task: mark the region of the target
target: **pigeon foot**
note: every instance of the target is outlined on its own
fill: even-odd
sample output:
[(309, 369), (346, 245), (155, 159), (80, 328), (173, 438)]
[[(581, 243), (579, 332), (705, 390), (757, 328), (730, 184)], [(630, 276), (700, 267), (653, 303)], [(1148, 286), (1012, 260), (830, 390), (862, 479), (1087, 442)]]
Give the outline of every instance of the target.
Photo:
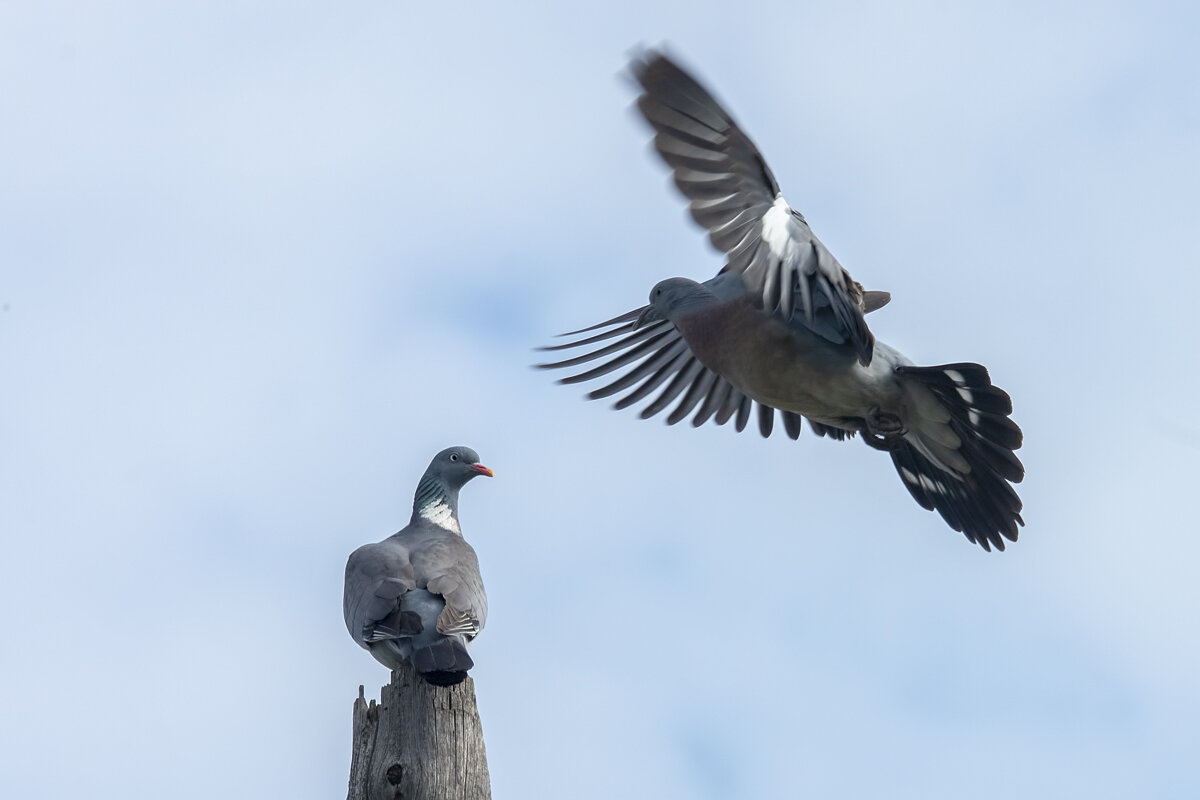
[(906, 428), (898, 416), (890, 413), (883, 412), (877, 407), (873, 407), (868, 412), (861, 430), (863, 441), (875, 449), (883, 451), (891, 451), (897, 446), (906, 432)]

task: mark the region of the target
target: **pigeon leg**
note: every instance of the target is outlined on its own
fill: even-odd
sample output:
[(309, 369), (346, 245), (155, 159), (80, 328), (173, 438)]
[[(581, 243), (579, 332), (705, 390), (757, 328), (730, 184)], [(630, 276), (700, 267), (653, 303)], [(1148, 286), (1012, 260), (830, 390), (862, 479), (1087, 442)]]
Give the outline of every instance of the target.
[(881, 411), (878, 407), (873, 407), (868, 412), (861, 430), (863, 441), (873, 448), (884, 451), (889, 451), (895, 448), (906, 432), (906, 428), (898, 416)]

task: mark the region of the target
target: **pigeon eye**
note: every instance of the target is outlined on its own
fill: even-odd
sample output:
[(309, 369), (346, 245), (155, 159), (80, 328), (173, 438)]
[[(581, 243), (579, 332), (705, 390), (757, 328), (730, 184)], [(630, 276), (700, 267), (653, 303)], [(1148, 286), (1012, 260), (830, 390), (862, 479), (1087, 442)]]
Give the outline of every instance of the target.
[(456, 454), (451, 454), (449, 459), (453, 462), (457, 462), (458, 460), (458, 455)]

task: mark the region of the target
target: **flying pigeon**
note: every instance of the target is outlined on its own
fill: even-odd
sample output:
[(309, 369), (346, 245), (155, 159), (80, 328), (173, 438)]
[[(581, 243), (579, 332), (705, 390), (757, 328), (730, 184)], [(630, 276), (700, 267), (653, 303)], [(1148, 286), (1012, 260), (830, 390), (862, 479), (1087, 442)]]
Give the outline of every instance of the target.
[(411, 520), (406, 527), (381, 542), (364, 545), (351, 553), (345, 570), (344, 617), (350, 635), (378, 661), (393, 670), (406, 660), (431, 684), (445, 687), (463, 681), (473, 664), (466, 647), (485, 626), (487, 603), (475, 551), (463, 538), (457, 514), (459, 490), (476, 475), (494, 476), (493, 470), (481, 464), (475, 450), (462, 446), (445, 449), (435, 456), (417, 486)]
[(602, 358), (604, 363), (560, 380), (571, 385), (620, 371), (616, 379), (587, 395), (592, 400), (626, 392), (614, 406), (623, 409), (659, 392), (641, 411), (642, 419), (657, 415), (681, 397), (666, 420), (672, 425), (691, 415), (694, 427), (712, 419), (720, 426), (734, 418), (737, 431), (745, 429), (755, 403), (760, 433), (769, 436), (778, 409), (788, 436), (798, 438), (803, 416), (817, 435), (842, 440), (860, 433), (867, 445), (888, 452), (905, 486), (920, 506), (937, 511), (950, 526), (987, 550), (1017, 540), (1022, 504), (1012, 485), (1023, 480), (1024, 468), (1014, 451), (1022, 445), (1022, 431), (1011, 419), (1010, 395), (992, 384), (987, 369), (973, 362), (920, 367), (891, 347), (875, 339), (864, 317), (891, 300), (886, 292), (864, 291), (812, 232), (803, 215), (787, 204), (769, 167), (751, 140), (706, 89), (665, 55), (650, 50), (632, 62), (631, 73), (643, 90), (636, 105), (654, 130), (654, 148), (669, 167), (695, 218), (727, 261), (717, 275), (702, 283), (684, 278), (669, 278), (652, 287), (648, 305), (564, 336), (590, 335), (542, 350), (587, 349), (582, 355), (538, 367), (569, 368)]

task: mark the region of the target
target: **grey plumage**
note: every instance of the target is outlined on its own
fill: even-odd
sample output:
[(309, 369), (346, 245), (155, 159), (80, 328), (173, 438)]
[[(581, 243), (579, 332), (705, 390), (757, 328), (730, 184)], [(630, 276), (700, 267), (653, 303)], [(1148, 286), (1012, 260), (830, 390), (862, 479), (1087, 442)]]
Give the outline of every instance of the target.
[(1024, 470), (1014, 451), (1022, 445), (1022, 432), (1010, 418), (1012, 403), (981, 365), (964, 363), (921, 368), (873, 336), (864, 317), (890, 301), (888, 293), (864, 291), (812, 232), (803, 216), (785, 203), (776, 180), (751, 140), (704, 87), (665, 56), (652, 50), (633, 62), (632, 73), (643, 89), (637, 106), (655, 131), (654, 144), (689, 203), (692, 215), (728, 259), (718, 275), (702, 283), (683, 278), (664, 279), (652, 289), (648, 305), (566, 336), (589, 335), (545, 350), (587, 348), (582, 355), (538, 366), (562, 369), (605, 360), (560, 382), (574, 384), (616, 374), (614, 379), (587, 395), (591, 400), (618, 394), (617, 409), (653, 397), (640, 413), (645, 419), (673, 406), (666, 420), (671, 425), (691, 416), (694, 427), (710, 420), (744, 430), (757, 404), (759, 431), (769, 437), (778, 409), (788, 436), (798, 438), (803, 416), (817, 435), (843, 441), (859, 432), (870, 446), (889, 452), (903, 482), (919, 505), (939, 512), (948, 524), (988, 550), (1017, 539), (1021, 502), (1011, 484), (1022, 481)]
[(487, 614), (487, 602), (475, 550), (463, 539), (457, 513), (459, 489), (477, 475), (493, 476), (493, 471), (479, 463), (479, 456), (468, 447), (451, 447), (437, 454), (418, 483), (409, 525), (381, 542), (361, 546), (350, 555), (346, 568), (344, 591), (344, 617), (349, 634), (381, 663), (393, 670), (408, 659), (427, 681), (439, 685), (451, 685), (462, 681), (473, 664), (466, 647), (484, 627)]
[(638, 101), (639, 110), (655, 130), (654, 148), (672, 169), (675, 183), (688, 200), (693, 219), (708, 231), (712, 244), (727, 256), (726, 270), (739, 274), (756, 305), (789, 321), (800, 310), (799, 322), (834, 344), (851, 344), (864, 367), (872, 358), (873, 337), (864, 320), (863, 290), (812, 232), (802, 214), (784, 204), (779, 186), (756, 146), (705, 88), (666, 57), (651, 51), (632, 65), (633, 74), (644, 90)]

